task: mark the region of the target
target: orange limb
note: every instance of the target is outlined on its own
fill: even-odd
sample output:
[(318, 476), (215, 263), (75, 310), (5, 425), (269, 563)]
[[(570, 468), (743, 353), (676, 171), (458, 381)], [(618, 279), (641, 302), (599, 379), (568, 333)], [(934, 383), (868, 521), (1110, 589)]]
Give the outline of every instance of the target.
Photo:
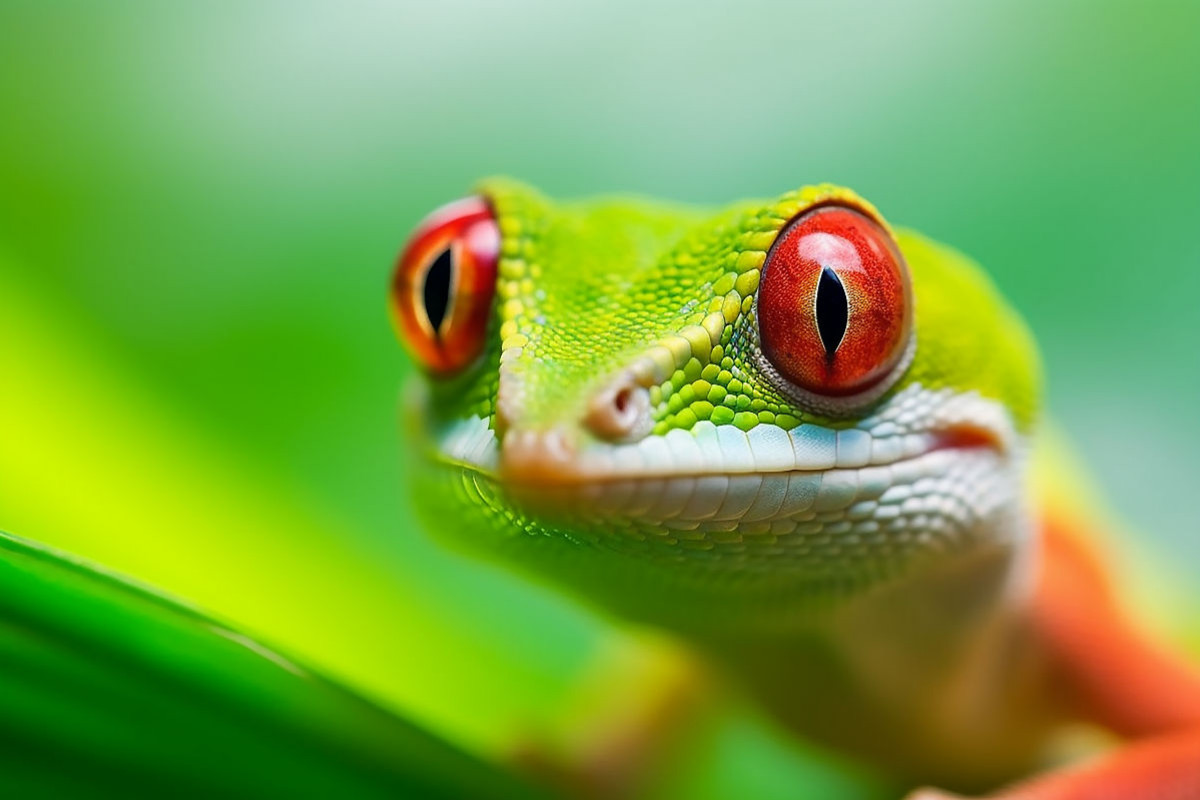
[(1044, 525), (1042, 570), (1035, 596), (1033, 621), (1037, 634), (1047, 648), (1063, 687), (1083, 718), (1103, 726), (1132, 741), (1096, 761), (1039, 776), (996, 795), (1004, 800), (1097, 800), (1139, 798), (1150, 800), (1200, 800), (1200, 675), (1181, 658), (1143, 632), (1120, 607), (1099, 555), (1061, 519), (1051, 519)]
[(1060, 520), (1051, 519), (1044, 525), (1042, 569), (1035, 596), (1033, 623), (1061, 674), (1064, 687), (1073, 696), (1082, 716), (1123, 736), (1140, 738), (1192, 727), (1200, 729), (1200, 675), (1185, 660), (1152, 639), (1129, 618), (1117, 600), (1103, 563), (1089, 543)]
[(1008, 790), (997, 796), (1003, 800), (1197, 800), (1200, 796), (1200, 729), (1193, 729), (1135, 742), (1096, 762), (1047, 774)]
[[(1096, 762), (1048, 773), (991, 796), (996, 800), (1197, 800), (1200, 796), (1200, 730), (1194, 729), (1135, 742)], [(959, 796), (928, 789), (911, 794), (907, 800), (954, 800)]]

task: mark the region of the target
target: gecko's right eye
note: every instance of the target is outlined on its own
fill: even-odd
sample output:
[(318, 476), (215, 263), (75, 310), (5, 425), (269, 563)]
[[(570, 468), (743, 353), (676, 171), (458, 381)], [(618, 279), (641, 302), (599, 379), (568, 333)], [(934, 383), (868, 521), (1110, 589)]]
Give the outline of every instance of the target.
[(493, 211), (482, 197), (470, 197), (442, 207), (429, 215), (416, 229), (397, 262), (392, 282), (391, 305), (393, 320), (402, 341), (426, 370), (437, 375), (449, 375), (468, 366), (483, 351), (494, 294), (500, 238)]

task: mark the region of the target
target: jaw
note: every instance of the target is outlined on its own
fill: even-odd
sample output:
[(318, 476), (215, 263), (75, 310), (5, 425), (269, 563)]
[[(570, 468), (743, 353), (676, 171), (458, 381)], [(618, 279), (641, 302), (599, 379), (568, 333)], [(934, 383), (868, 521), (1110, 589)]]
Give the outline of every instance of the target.
[[(765, 425), (759, 435), (706, 424), (629, 444), (577, 443), (553, 433), (540, 438), (515, 430), (499, 443), (485, 420), (456, 421), (434, 430), (435, 457), (418, 469), (417, 501), (435, 531), (447, 531), (446, 519), (454, 520), (451, 542), (528, 571), (623, 616), (680, 629), (788, 628), (876, 587), (893, 584), (987, 549), (1010, 546), (1026, 530), (1020, 505), (1021, 445), (1000, 405), (976, 396), (925, 392), (917, 387), (900, 393), (875, 415), (842, 432), (807, 424), (791, 432)], [(529, 454), (547, 446), (556, 466), (549, 470)]]

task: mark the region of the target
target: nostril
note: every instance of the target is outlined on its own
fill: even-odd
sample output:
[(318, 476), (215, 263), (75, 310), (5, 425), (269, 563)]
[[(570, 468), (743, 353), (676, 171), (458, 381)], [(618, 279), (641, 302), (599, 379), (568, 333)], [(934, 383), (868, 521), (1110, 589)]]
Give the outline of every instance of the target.
[(628, 387), (622, 387), (615, 395), (613, 399), (614, 405), (618, 412), (624, 414), (629, 407), (632, 395), (632, 389)]
[(590, 401), (584, 423), (595, 435), (609, 440), (628, 441), (639, 439), (649, 433), (652, 428), (649, 394), (645, 388), (637, 384), (632, 374), (625, 373), (597, 393)]

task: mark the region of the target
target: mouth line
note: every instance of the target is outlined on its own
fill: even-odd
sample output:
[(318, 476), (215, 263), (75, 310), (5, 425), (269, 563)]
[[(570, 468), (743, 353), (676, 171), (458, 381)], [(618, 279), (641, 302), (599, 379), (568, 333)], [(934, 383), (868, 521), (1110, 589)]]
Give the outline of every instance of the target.
[[(972, 431), (961, 437), (955, 431), (927, 450), (886, 462), (865, 464), (857, 466), (833, 466), (821, 468), (798, 469), (746, 470), (741, 471), (721, 470), (663, 472), (615, 472), (599, 475), (578, 474), (564, 475), (553, 481), (546, 481), (521, 477), (507, 478), (495, 473), (480, 473), (493, 480), (500, 485), (520, 489), (571, 489), (584, 486), (611, 484), (627, 481), (664, 481), (676, 479), (727, 478), (736, 478), (744, 476), (819, 475), (840, 470), (858, 470), (891, 467), (920, 460), (934, 453), (953, 450), (972, 451), (990, 451), (1003, 456), (1003, 449), (991, 440), (973, 439), (979, 433)], [(475, 469), (473, 465), (463, 465)]]
[(811, 468), (739, 469), (709, 469), (661, 471), (618, 469), (597, 472), (574, 468), (574, 456), (567, 457), (571, 462), (552, 465), (566, 468), (538, 470), (532, 473), (523, 470), (514, 475), (505, 475), (503, 469), (490, 469), (484, 465), (463, 459), (451, 457), (438, 450), (436, 459), (445, 464), (462, 468), (499, 486), (523, 493), (534, 491), (570, 491), (589, 486), (600, 486), (629, 482), (667, 481), (681, 479), (727, 478), (734, 479), (745, 476), (818, 475), (841, 470), (859, 470), (894, 467), (920, 460), (940, 451), (990, 451), (1002, 458), (1009, 449), (1002, 435), (984, 426), (969, 424), (956, 424), (927, 432), (928, 445), (918, 451), (902, 455), (890, 460), (851, 464), (834, 464)]
[(945, 519), (940, 524), (966, 526), (976, 514), (971, 509), (991, 496), (985, 485), (990, 479), (1008, 472), (1009, 458), (992, 442), (978, 439), (974, 430), (941, 437), (931, 448), (884, 463), (816, 469), (634, 473), (612, 473), (552, 481), (516, 480), (462, 465), (482, 492), (485, 485), (511, 499), (523, 513), (550, 522), (565, 520), (580, 524), (648, 525), (659, 534), (686, 537), (749, 535), (800, 533), (831, 536), (846, 533), (892, 536), (889, 524), (920, 526), (937, 516)]
[(807, 564), (853, 551), (861, 556), (908, 549), (933, 551), (965, 542), (1012, 507), (1026, 450), (1024, 438), (1003, 406), (979, 395), (914, 389), (851, 426), (838, 429), (807, 422), (789, 429), (766, 423), (745, 429), (703, 421), (625, 443), (600, 442), (566, 422), (540, 429), (511, 427), (498, 436), (489, 417), (459, 418), (433, 430), (431, 462), (483, 506), (506, 513), (520, 529), (642, 553), (652, 551), (673, 558), (730, 558), (730, 563), (767, 564), (782, 556)]

